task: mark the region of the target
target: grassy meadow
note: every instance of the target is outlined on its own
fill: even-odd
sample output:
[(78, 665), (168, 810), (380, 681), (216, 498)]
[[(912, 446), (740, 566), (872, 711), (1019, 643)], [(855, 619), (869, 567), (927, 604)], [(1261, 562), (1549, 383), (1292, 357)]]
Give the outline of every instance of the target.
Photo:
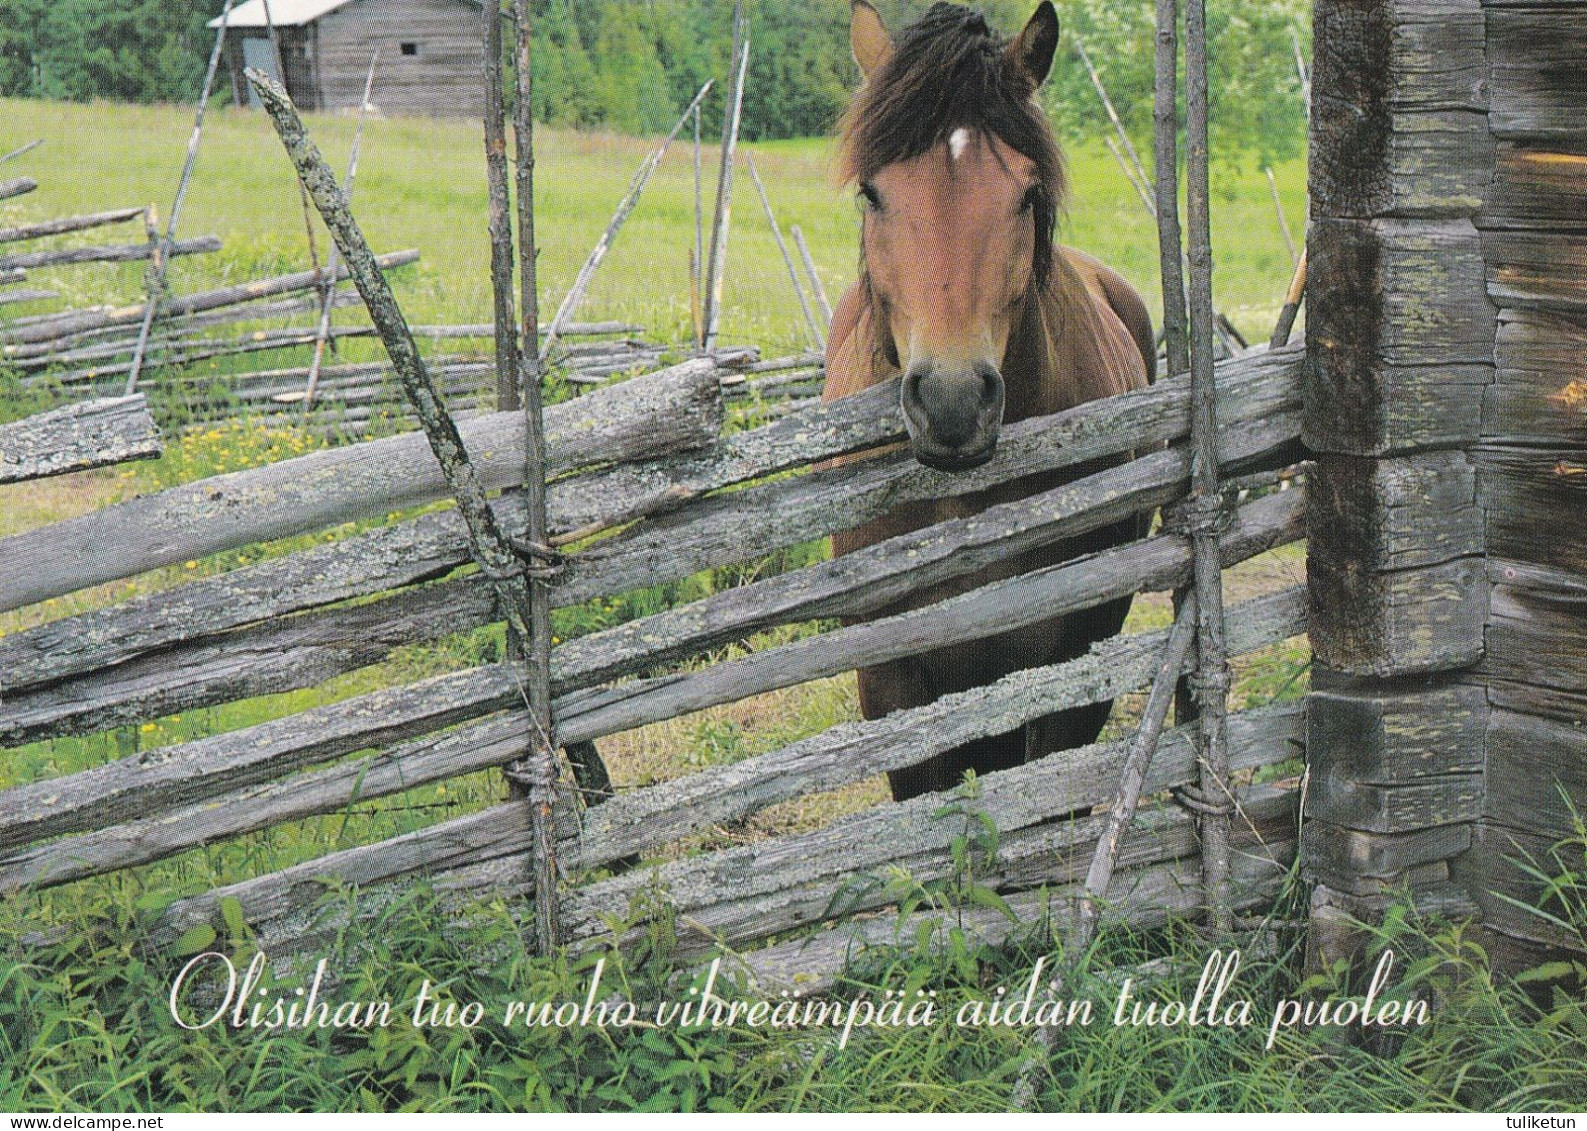
[[(417, 246), (424, 259), (403, 275), (398, 295), (413, 322), (488, 322), (490, 307), (482, 140), (479, 125), (464, 121), (372, 118), (366, 125), (355, 192), (355, 213), (376, 251)], [(166, 211), (181, 169), (192, 111), (169, 106), (81, 105), (0, 99), (0, 148), (43, 136), (48, 142), (6, 172), (39, 180), (37, 192), (0, 204), (0, 222), (46, 218), (151, 202)], [(227, 246), (220, 254), (175, 261), (172, 284), (178, 292), (308, 266), (304, 221), (289, 164), (263, 113), (212, 108), (180, 226), (183, 235), (218, 234)], [(660, 341), (684, 341), (689, 327), (688, 268), (693, 224), (693, 141), (681, 136), (647, 187), (583, 304), (583, 317), (632, 319)], [(655, 140), (542, 130), (536, 136), (536, 186), (541, 306), (549, 318)], [(1281, 304), (1291, 269), (1262, 171), (1248, 161), (1219, 164), (1213, 184), (1216, 287), (1219, 306), (1252, 341), (1266, 336)], [(858, 217), (850, 195), (830, 182), (828, 140), (812, 139), (750, 146), (782, 226), (800, 225), (833, 302), (856, 275)], [(771, 353), (802, 348), (797, 306), (742, 160), (737, 171), (722, 333), (725, 341), (754, 343)], [(1060, 239), (1112, 262), (1158, 307), (1155, 226), (1100, 141), (1068, 155), (1073, 195)], [(99, 266), (58, 271), (50, 281), (73, 305), (137, 297), (142, 268)], [(308, 116), (309, 129), (334, 169), (343, 170), (355, 126), (350, 116)], [(1275, 170), (1288, 222), (1297, 235), (1304, 228), (1304, 167), (1298, 160)], [(718, 157), (714, 145), (703, 149), (707, 223)], [(8, 309), (8, 318), (55, 307)]]
[[(772, 1110), (1000, 1110), (1031, 1047), (1028, 1032), (954, 1027), (863, 1034), (843, 1049), (829, 1035), (651, 1028), (635, 1031), (400, 1027), (360, 1034), (181, 1032), (165, 1013), (165, 996), (184, 955), (148, 952), (139, 925), (175, 898), (475, 810), (501, 799), (500, 779), (481, 773), (203, 848), (127, 873), (0, 901), (0, 1109), (453, 1110), (575, 1109)], [(1045, 1110), (1537, 1110), (1587, 1095), (1587, 1026), (1578, 997), (1549, 997), (1491, 977), (1475, 941), (1456, 927), (1414, 926), (1395, 914), (1377, 942), (1402, 956), (1397, 991), (1435, 999), (1434, 1024), (1373, 1043), (1329, 1031), (1283, 1033), (1271, 1050), (1252, 1032), (1124, 1027), (1065, 1031), (1037, 1087)], [(354, 209), (377, 251), (419, 247), (422, 262), (395, 275), (398, 296), (413, 323), (486, 322), (490, 313), (481, 132), (474, 123), (372, 119), (366, 127)], [(510, 907), (480, 906), (465, 922), (417, 887), (369, 928), (345, 931), (331, 956), (346, 997), (408, 997), (426, 977), (457, 1000), (579, 1000), (595, 955), (543, 962), (526, 955)], [(0, 205), (0, 225), (154, 201), (168, 208), (192, 115), (186, 108), (0, 101), (0, 153), (36, 136), (48, 143), (5, 172), (36, 177), (39, 191)], [(172, 282), (178, 293), (307, 266), (303, 213), (285, 156), (262, 114), (212, 110), (181, 232), (222, 236), (223, 253), (177, 261)], [(501, 633), (483, 630), (416, 647), (315, 688), (156, 719), (99, 736), (36, 743), (0, 757), (0, 789), (499, 657)], [(857, 715), (852, 676), (797, 687), (601, 741), (619, 784), (628, 788), (773, 749)], [(634, 321), (661, 343), (687, 340), (694, 189), (689, 145), (680, 139), (651, 183), (588, 295), (580, 317)], [(0, 538), (175, 484), (297, 455), (327, 442), (293, 426), (234, 421), (175, 434), (162, 460), (0, 489)], [(549, 316), (653, 142), (542, 130), (536, 146), (541, 312)], [(1217, 304), (1250, 339), (1267, 337), (1291, 271), (1263, 175), (1252, 163), (1224, 162), (1214, 172)], [(801, 226), (833, 300), (854, 278), (858, 221), (853, 202), (828, 179), (829, 143), (813, 139), (752, 147), (781, 224)], [(722, 337), (776, 355), (805, 348), (796, 305), (747, 175), (738, 171)], [(1156, 304), (1155, 227), (1101, 145), (1069, 154), (1073, 194), (1061, 238), (1118, 266)], [(908, 940), (854, 972), (852, 987), (937, 987), (944, 998), (987, 1000), (1049, 947), (1035, 935), (1013, 950), (928, 954)], [(1206, 948), (1189, 927), (1105, 934), (1075, 975), (1074, 996), (1113, 994), (1108, 967), (1151, 970), (1157, 994), (1189, 1000)], [(238, 550), (0, 616), (0, 635), (298, 548), (304, 539)], [(826, 553), (816, 542), (760, 563), (557, 614), (556, 631), (570, 637)], [(1308, 992), (1345, 994), (1342, 971), (1306, 974), (1295, 931), (1252, 934), (1247, 995), (1260, 1003)], [(685, 852), (821, 825), (886, 797), (880, 781), (779, 807), (691, 844)], [(1240, 663), (1236, 707), (1304, 693), (1308, 658), (1300, 641)], [(662, 923), (638, 953), (609, 957), (608, 982), (633, 1000), (680, 994)], [(73, 305), (137, 299), (142, 265), (34, 272)], [(1305, 556), (1291, 546), (1230, 573), (1231, 600), (1300, 581)], [(354, 126), (350, 117), (310, 117), (309, 127), (334, 168), (344, 165)], [(1304, 168), (1297, 162), (1275, 171), (1291, 230), (1304, 228)], [(1170, 621), (1165, 594), (1138, 600), (1129, 630), (1159, 629)], [(186, 943), (247, 955), (246, 924)], [(1304, 890), (1297, 876), (1274, 919), (1302, 917)], [(745, 643), (762, 648), (813, 628), (793, 625)], [(252, 366), (303, 363), (302, 352), (258, 355)], [(964, 891), (945, 885), (922, 896), (951, 907)], [(59, 929), (47, 947), (21, 938), (39, 926)], [(1123, 702), (1111, 730), (1122, 734), (1139, 703)], [(7, 318), (59, 308), (57, 303), (6, 308)], [(716, 150), (706, 147), (707, 210)]]

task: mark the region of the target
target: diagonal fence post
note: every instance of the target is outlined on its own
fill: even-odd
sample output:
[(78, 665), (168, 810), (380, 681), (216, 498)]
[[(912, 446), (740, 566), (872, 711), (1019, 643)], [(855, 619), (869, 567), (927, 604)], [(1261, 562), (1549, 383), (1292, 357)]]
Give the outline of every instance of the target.
[[(327, 345), (331, 343), (331, 320), (335, 302), (338, 271), (338, 252), (333, 244), (325, 268), (325, 282), (321, 291), (319, 318), (303, 402), (305, 413), (313, 406)], [(370, 102), (379, 54), (378, 50), (371, 55), (344, 181), (344, 193), (350, 205), (357, 173), (362, 136)]]
[(203, 130), (205, 113), (222, 53), (229, 19), (235, 0), (225, 0), (202, 87), (181, 175), (158, 253), (153, 257), (148, 285), (149, 299), (139, 330), (124, 395), (132, 395), (137, 389), (154, 320), (164, 300), (166, 286), (165, 261), (176, 236), (178, 220), (195, 165)]
[[(259, 71), (248, 70), (245, 75), (258, 94), (309, 195), (332, 235), (435, 455), (464, 522), (470, 552), (490, 582), (511, 630), (533, 642), (529, 581), (548, 571), (525, 563), (499, 527), (455, 425), (434, 386), (405, 319), (326, 162), (308, 136), (285, 90)], [(536, 940), (543, 953), (555, 946), (557, 914), (554, 858), (537, 853), (536, 918), (542, 929)], [(536, 844), (551, 844), (550, 803), (531, 798), (530, 815)], [(550, 754), (548, 725), (531, 725), (531, 740), (538, 754)], [(544, 776), (544, 765), (536, 765), (537, 775)], [(535, 715), (531, 724), (541, 724), (541, 716)]]

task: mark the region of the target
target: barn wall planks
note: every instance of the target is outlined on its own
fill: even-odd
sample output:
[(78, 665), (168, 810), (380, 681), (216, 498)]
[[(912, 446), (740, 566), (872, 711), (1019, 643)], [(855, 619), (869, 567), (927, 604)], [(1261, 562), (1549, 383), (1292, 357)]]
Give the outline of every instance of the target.
[(378, 49), (380, 57), (373, 99), (384, 113), (429, 116), (478, 116), (482, 111), (483, 71), (482, 37), (479, 31), (480, 6), (467, 0), (363, 0), (330, 13), (315, 23), (312, 46), (321, 110), (356, 108), (361, 100), (371, 53)]

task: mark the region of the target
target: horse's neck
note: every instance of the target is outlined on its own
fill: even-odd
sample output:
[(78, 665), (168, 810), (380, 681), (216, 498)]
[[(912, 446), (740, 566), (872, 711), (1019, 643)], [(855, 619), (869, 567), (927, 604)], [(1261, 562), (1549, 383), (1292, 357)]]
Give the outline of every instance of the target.
[[(1052, 276), (1047, 287), (1032, 291), (1026, 298), (1021, 316), (1012, 332), (1003, 370), (1007, 399), (1005, 423), (1062, 411), (1082, 403), (1121, 392), (1129, 387), (1128, 376), (1120, 370), (1119, 343), (1104, 299), (1094, 293), (1060, 247), (1055, 249)], [(1126, 354), (1121, 364), (1129, 364)]]
[(861, 277), (840, 299), (829, 332), (824, 399), (828, 400), (857, 393), (898, 375), (898, 370), (886, 361), (875, 331), (876, 322), (872, 294), (863, 271)]

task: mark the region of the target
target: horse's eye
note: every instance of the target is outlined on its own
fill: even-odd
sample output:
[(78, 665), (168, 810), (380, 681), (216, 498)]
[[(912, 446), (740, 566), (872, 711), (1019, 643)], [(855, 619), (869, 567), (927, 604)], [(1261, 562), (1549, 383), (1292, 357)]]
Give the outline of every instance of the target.
[(859, 187), (859, 194), (867, 207), (879, 211), (883, 208), (880, 196), (871, 182), (862, 182)]
[(1041, 186), (1032, 186), (1027, 190), (1022, 199), (1019, 210), (1022, 214), (1029, 213), (1033, 210), (1041, 195), (1042, 191)]

